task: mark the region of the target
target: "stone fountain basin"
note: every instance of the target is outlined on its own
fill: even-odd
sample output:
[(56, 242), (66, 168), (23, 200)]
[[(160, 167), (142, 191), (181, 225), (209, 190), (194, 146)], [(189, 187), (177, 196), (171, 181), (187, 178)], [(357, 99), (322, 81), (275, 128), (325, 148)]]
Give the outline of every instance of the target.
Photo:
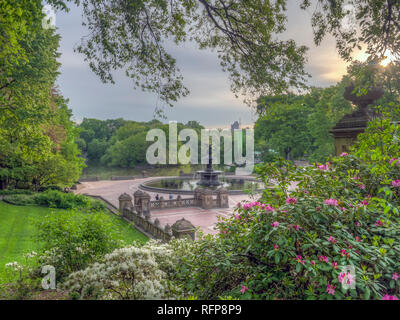
[[(155, 178), (140, 184), (139, 188), (143, 190), (155, 193), (169, 194), (194, 195), (194, 189), (197, 187), (203, 188), (195, 183), (200, 180), (187, 177), (169, 177), (167, 178)], [(230, 184), (234, 183), (235, 186), (243, 184), (244, 187), (246, 183), (252, 184), (254, 187), (254, 191), (258, 193), (265, 189), (265, 186), (261, 182), (254, 178), (237, 176), (223, 178), (221, 186), (212, 188), (211, 189), (215, 195), (219, 188), (223, 187), (227, 189), (229, 194), (247, 194), (243, 189), (227, 188), (226, 183)], [(186, 183), (185, 186), (192, 185), (193, 188), (188, 190), (184, 189), (175, 188), (172, 186), (169, 188), (162, 187), (161, 185), (163, 181), (166, 182), (181, 182)]]

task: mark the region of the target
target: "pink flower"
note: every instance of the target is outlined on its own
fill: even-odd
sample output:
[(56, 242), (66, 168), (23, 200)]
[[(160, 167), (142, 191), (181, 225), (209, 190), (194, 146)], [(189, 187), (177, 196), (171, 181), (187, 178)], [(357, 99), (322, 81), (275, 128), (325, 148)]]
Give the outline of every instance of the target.
[(392, 278), (393, 280), (397, 281), (400, 277), (400, 275), (397, 273), (393, 273)]
[(330, 285), (328, 282), (326, 292), (329, 294), (334, 295), (335, 293), (336, 286)]
[(230, 233), (230, 232), (229, 228), (224, 228), (226, 229), (220, 230), (220, 233), (226, 234)]
[(340, 157), (344, 157), (348, 155), (348, 153), (344, 152), (343, 151), (340, 155)]
[(344, 211), (348, 210), (344, 207), (341, 207), (342, 212), (343, 211)]
[(330, 170), (329, 169), (329, 168), (328, 164), (324, 165), (319, 165), (318, 168), (319, 169), (322, 171)]
[(350, 285), (354, 282), (355, 282), (355, 279), (352, 274), (349, 273), (351, 272), (347, 272), (347, 274), (343, 272), (338, 275), (338, 279), (341, 284), (345, 284)]
[(334, 244), (338, 241), (337, 240), (335, 237), (331, 236), (330, 235), (329, 240), (332, 244)]
[(279, 245), (275, 244), (273, 244), (273, 246), (274, 250), (278, 250), (279, 249)]
[(244, 293), (249, 289), (245, 286), (243, 284), (240, 291), (242, 294)]
[(275, 210), (271, 205), (267, 205), (265, 208), (265, 211), (269, 212), (273, 212)]
[(392, 186), (395, 187), (400, 187), (400, 179), (392, 181)]
[(278, 227), (279, 226), (279, 222), (277, 221), (274, 222), (270, 225), (273, 227)]
[(365, 206), (367, 206), (369, 204), (368, 201), (364, 200), (360, 202), (362, 203), (361, 204)]
[(243, 209), (246, 210), (256, 206), (261, 206), (261, 203), (259, 202), (250, 202), (252, 203), (247, 203), (243, 204)]
[(359, 227), (361, 225), (360, 222), (356, 221), (355, 224), (356, 227)]
[(296, 204), (297, 203), (297, 199), (296, 198), (292, 198), (290, 197), (286, 199), (286, 203), (289, 204)]
[(346, 256), (347, 257), (351, 256), (350, 255), (345, 249), (341, 249), (340, 252), (340, 253), (344, 258)]
[(321, 210), (321, 207), (319, 205), (317, 208), (316, 206), (316, 210), (317, 212)]
[(365, 184), (361, 184), (357, 186), (361, 189), (364, 190), (365, 190), (366, 187)]
[(387, 294), (381, 298), (383, 299), (381, 300), (397, 300), (399, 299), (395, 296), (392, 296)]
[(337, 269), (338, 265), (338, 263), (336, 262), (332, 262), (332, 267), (335, 269)]
[(236, 220), (240, 220), (240, 215), (236, 213), (234, 216)]
[[(392, 158), (389, 162), (389, 163), (391, 166), (393, 162), (398, 161), (398, 158)], [(396, 163), (397, 165), (397, 162)]]
[(294, 225), (293, 227), (297, 232), (301, 227), (299, 225)]
[(328, 205), (335, 206), (339, 205), (338, 204), (338, 201), (335, 199), (326, 199), (324, 203)]
[(314, 260), (312, 260), (310, 261), (313, 266), (315, 266), (315, 264), (316, 264)]
[(383, 222), (381, 220), (377, 220), (377, 223), (376, 221), (375, 226), (383, 226)]
[(324, 256), (319, 256), (318, 258), (321, 262), (325, 262), (329, 263), (329, 261), (328, 257)]
[(300, 263), (304, 264), (305, 260), (303, 260), (301, 255), (297, 255), (296, 261), (299, 263)]
[(356, 236), (355, 235), (355, 239), (357, 242), (361, 242), (362, 241), (360, 237)]

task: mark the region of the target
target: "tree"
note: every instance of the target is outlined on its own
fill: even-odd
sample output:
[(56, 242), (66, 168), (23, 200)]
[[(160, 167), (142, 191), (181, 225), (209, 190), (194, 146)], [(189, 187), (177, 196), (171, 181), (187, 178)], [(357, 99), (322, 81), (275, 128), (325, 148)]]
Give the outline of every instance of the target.
[[(312, 16), (312, 25), (314, 29), (314, 41), (318, 46), (327, 34), (333, 35), (336, 39), (336, 43), (338, 51), (341, 57), (348, 61), (352, 60), (351, 54), (357, 49), (361, 50), (364, 45), (365, 51), (369, 55), (369, 60), (383, 60), (389, 52), (399, 58), (400, 46), (400, 4), (398, 0), (316, 0), (317, 4), (314, 9)], [(307, 9), (312, 5), (312, 1), (308, 0), (302, 0), (301, 9)]]
[(310, 161), (325, 161), (328, 156), (334, 153), (333, 139), (329, 131), (346, 113), (352, 112), (351, 104), (343, 97), (344, 90), (349, 81), (348, 77), (344, 77), (342, 81), (337, 85), (326, 88), (311, 88), (309, 93), (302, 95), (287, 95), (260, 97), (257, 109), (260, 116), (256, 123), (255, 128), (256, 148), (263, 153), (263, 157), (264, 161), (272, 161), (276, 155), (280, 155), (286, 158), (290, 157), (292, 160), (307, 155)]
[[(48, 184), (58, 184), (62, 186), (70, 186), (79, 178), (83, 164), (83, 160), (79, 158), (79, 151), (74, 140), (77, 133), (70, 119), (72, 115), (65, 101), (54, 87), (58, 73), (59, 63), (57, 63), (59, 38), (52, 29), (46, 30), (41, 27), (41, 20), (43, 16), (40, 2), (32, 1), (30, 8), (34, 11), (30, 13), (34, 18), (24, 21), (26, 30), (19, 34), (17, 41), (13, 45), (13, 49), (18, 48), (13, 59), (6, 53), (7, 49), (1, 52), (4, 58), (0, 60), (0, 81), (6, 81), (1, 84), (0, 93), (0, 188), (7, 188), (9, 184), (14, 187), (38, 187)], [(12, 40), (11, 34), (7, 35), (7, 27), (0, 23), (2, 34)], [(0, 7), (0, 14), (4, 16), (3, 9), (12, 10), (2, 3)], [(18, 11), (18, 5), (28, 4), (21, 0), (15, 7)], [(23, 18), (26, 14), (18, 15)]]
[(221, 0), (147, 0), (131, 1), (81, 0), (85, 17), (85, 23), (91, 34), (83, 40), (77, 50), (85, 55), (93, 71), (105, 82), (113, 82), (112, 71), (116, 69), (125, 69), (127, 75), (132, 78), (135, 87), (157, 93), (160, 99), (170, 105), (188, 93), (174, 58), (167, 52), (165, 44), (172, 41), (177, 45), (189, 40), (195, 41), (201, 49), (209, 48), (217, 51), (222, 69), (229, 73), (233, 92), (254, 95), (285, 91), (290, 87), (303, 87), (305, 82), (304, 69), (306, 47), (297, 46), (293, 40), (279, 40), (277, 36), (285, 30), (285, 12), (286, 1), (271, 2), (262, 0), (244, 1)]
[(107, 141), (95, 138), (88, 144), (88, 148), (87, 149), (88, 153), (87, 155), (89, 160), (94, 161), (99, 161), (103, 155), (104, 155), (107, 149), (108, 145)]
[(286, 104), (283, 102), (277, 102), (269, 107), (269, 115), (261, 118), (256, 122), (255, 129), (255, 136), (257, 140), (264, 140), (268, 149), (267, 151), (277, 152), (287, 159), (294, 159), (298, 157), (302, 157), (309, 149), (311, 144), (311, 140), (307, 130), (308, 111), (302, 103), (302, 97), (300, 96), (292, 104)]

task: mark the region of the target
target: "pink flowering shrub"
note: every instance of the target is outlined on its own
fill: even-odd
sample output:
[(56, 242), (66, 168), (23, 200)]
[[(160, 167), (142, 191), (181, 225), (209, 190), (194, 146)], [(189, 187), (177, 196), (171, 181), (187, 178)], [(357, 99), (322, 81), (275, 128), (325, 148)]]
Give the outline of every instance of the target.
[[(383, 130), (390, 132), (384, 139), (388, 146), (381, 155), (382, 149), (374, 136), (360, 136), (360, 143), (356, 150), (329, 160), (329, 165), (318, 165), (305, 168), (297, 168), (287, 161), (260, 164), (256, 169), (260, 179), (269, 185), (272, 179), (275, 185), (275, 189), (265, 189), (260, 200), (236, 207), (235, 217), (223, 219), (218, 223), (218, 229), (227, 231), (214, 238), (201, 239), (202, 255), (179, 266), (192, 266), (186, 280), (188, 285), (200, 298), (213, 299), (223, 295), (244, 299), (392, 299), (400, 296), (400, 211), (400, 189), (391, 183), (400, 178), (400, 167), (392, 159), (400, 154), (399, 139), (392, 141), (398, 129), (387, 123)], [(347, 271), (348, 266), (354, 268), (354, 274)], [(240, 292), (243, 285), (247, 291)]]
[[(300, 173), (287, 162), (275, 192), (265, 191), (262, 200), (238, 207), (236, 214), (240, 215), (242, 219), (227, 219), (219, 223), (219, 228), (228, 228), (230, 232), (220, 236), (221, 247), (225, 247), (231, 258), (230, 262), (245, 265), (247, 271), (240, 285), (246, 285), (248, 298), (259, 299), (381, 299), (386, 295), (399, 296), (399, 287), (400, 254), (398, 243), (400, 238), (399, 213), (394, 205), (398, 203), (398, 197), (393, 198), (391, 210), (381, 206), (390, 205), (377, 189), (368, 197), (354, 182), (353, 175), (343, 171), (343, 161), (356, 161), (349, 155), (338, 160), (333, 159), (330, 170), (322, 173), (319, 168), (311, 167), (304, 173)], [(296, 192), (289, 193), (286, 181), (298, 181), (298, 188)], [(355, 275), (343, 271), (346, 266), (354, 266)], [(266, 164), (261, 167), (263, 173), (272, 165)], [(275, 211), (265, 211), (265, 206), (272, 206)], [(354, 288), (343, 289), (343, 285), (354, 285)], [(342, 172), (336, 171), (337, 166)], [(309, 193), (302, 192), (305, 188)], [(235, 294), (234, 289), (229, 294)], [(361, 180), (364, 175), (359, 174)]]

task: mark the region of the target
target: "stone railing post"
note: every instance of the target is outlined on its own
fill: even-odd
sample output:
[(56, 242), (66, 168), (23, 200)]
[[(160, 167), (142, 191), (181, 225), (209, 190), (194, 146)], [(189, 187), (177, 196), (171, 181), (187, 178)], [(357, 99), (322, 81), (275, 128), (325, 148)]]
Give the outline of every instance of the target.
[(141, 199), (144, 193), (140, 190), (136, 190), (138, 191), (135, 191), (133, 195), (134, 195), (134, 203), (135, 207), (137, 207), (138, 212), (141, 212)]
[(170, 225), (168, 223), (166, 226), (165, 224), (164, 231), (164, 241), (169, 241), (171, 239), (172, 235), (172, 230)]
[(126, 193), (124, 193), (120, 195), (118, 199), (119, 199), (119, 209), (120, 213), (123, 213), (124, 209), (127, 208), (132, 208), (132, 197)]
[(201, 207), (204, 209), (209, 209), (213, 208), (213, 194), (211, 190), (206, 188), (204, 189), (202, 189), (201, 200)]
[(182, 199), (181, 195), (178, 195), (176, 201), (177, 208), (178, 207), (182, 207)]
[(144, 216), (147, 217), (147, 216), (150, 217), (150, 196), (149, 194), (144, 192), (142, 196), (141, 197), (141, 210)]
[(179, 239), (182, 238), (187, 238), (188, 236), (193, 240), (195, 240), (195, 230), (196, 230), (193, 224), (189, 221), (182, 218), (174, 223), (172, 227), (172, 233), (174, 237)]
[(160, 205), (160, 209), (161, 209), (165, 208), (166, 204), (163, 196), (160, 196), (159, 201)]
[(194, 191), (194, 205), (196, 206), (200, 206), (201, 208), (202, 204), (202, 189), (200, 188), (196, 188)]
[(220, 208), (228, 208), (229, 206), (229, 200), (228, 193), (227, 189), (223, 188), (219, 188), (217, 192), (217, 206)]

